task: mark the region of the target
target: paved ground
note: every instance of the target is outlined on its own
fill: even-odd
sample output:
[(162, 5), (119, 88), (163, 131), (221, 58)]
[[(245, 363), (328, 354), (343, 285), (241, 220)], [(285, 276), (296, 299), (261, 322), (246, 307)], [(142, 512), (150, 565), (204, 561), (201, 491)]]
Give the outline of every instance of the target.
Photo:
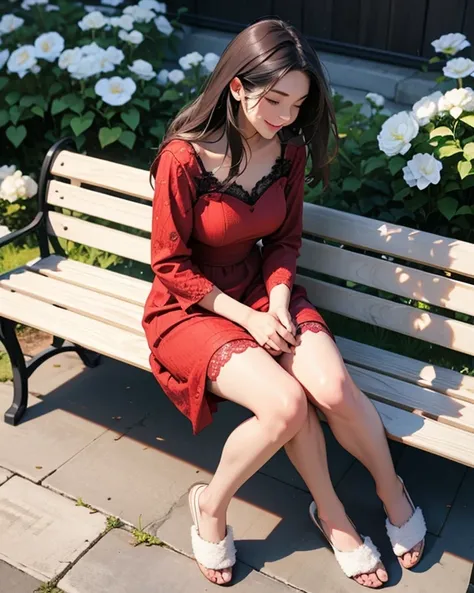
[[(0, 592), (31, 593), (42, 584), (56, 578), (61, 589), (67, 593), (101, 593), (202, 592), (211, 590), (192, 560), (189, 536), (190, 519), (185, 492), (194, 481), (207, 479), (215, 467), (227, 434), (246, 417), (246, 412), (231, 404), (223, 404), (213, 425), (194, 438), (187, 422), (163, 396), (151, 375), (108, 359), (97, 369), (84, 369), (75, 354), (64, 354), (49, 361), (33, 375), (30, 387), (35, 394), (23, 422), (14, 428), (0, 422), (0, 512)], [(425, 557), (415, 572), (402, 571), (391, 554), (383, 526), (384, 517), (369, 474), (341, 448), (326, 429), (331, 471), (337, 490), (361, 532), (372, 537), (381, 550), (391, 577), (388, 589), (395, 592), (426, 593), (466, 593), (474, 559), (474, 470), (398, 444), (391, 444), (398, 468), (416, 502), (424, 508), (429, 530)], [(332, 555), (306, 515), (311, 496), (283, 453), (277, 455), (240, 490), (229, 511), (229, 521), (235, 528), (239, 558), (235, 588), (236, 592), (289, 593), (298, 590), (310, 593), (360, 593), (361, 588), (342, 575)], [(158, 536), (167, 544), (162, 547), (133, 546), (131, 527), (140, 524), (150, 533)], [(0, 415), (10, 405), (11, 385), (0, 385)], [(107, 515), (119, 517), (126, 523), (122, 529), (106, 530)], [(76, 505), (78, 497), (100, 512)]]

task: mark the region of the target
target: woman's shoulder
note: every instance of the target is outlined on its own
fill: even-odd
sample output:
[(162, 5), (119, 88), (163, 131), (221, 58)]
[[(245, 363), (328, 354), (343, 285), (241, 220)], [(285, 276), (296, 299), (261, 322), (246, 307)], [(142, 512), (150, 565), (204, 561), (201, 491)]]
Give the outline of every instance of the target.
[(199, 172), (199, 165), (196, 159), (196, 151), (192, 143), (187, 140), (179, 138), (175, 138), (166, 143), (162, 148), (160, 152), (162, 154), (166, 152), (172, 155), (177, 162), (183, 167), (192, 171), (195, 169)]

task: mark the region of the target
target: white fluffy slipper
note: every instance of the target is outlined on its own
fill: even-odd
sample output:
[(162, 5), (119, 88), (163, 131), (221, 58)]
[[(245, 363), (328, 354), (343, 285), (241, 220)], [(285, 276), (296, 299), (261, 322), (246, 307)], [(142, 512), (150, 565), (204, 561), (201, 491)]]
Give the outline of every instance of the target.
[(420, 541), (422, 545), (419, 555), (420, 560), (424, 547), (424, 540), (427, 530), (423, 514), (420, 508), (415, 506), (405, 487), (403, 480), (398, 476), (403, 486), (405, 494), (413, 510), (413, 514), (403, 526), (399, 527), (392, 524), (387, 515), (386, 522), (386, 529), (394, 552), (397, 557), (401, 557), (406, 553), (411, 551)]
[(207, 541), (201, 538), (199, 534), (199, 527), (200, 511), (198, 501), (200, 493), (208, 484), (196, 484), (191, 489), (189, 493), (189, 504), (194, 525), (191, 528), (191, 535), (193, 552), (197, 562), (203, 566), (210, 569), (218, 570), (232, 567), (236, 561), (236, 551), (233, 538), (233, 531), (231, 527), (227, 525), (227, 532), (225, 538), (217, 543)]
[(369, 574), (375, 571), (376, 568), (383, 568), (380, 558), (380, 553), (372, 541), (370, 537), (361, 536), (363, 543), (353, 551), (345, 552), (336, 549), (333, 545), (317, 519), (316, 505), (313, 500), (309, 508), (309, 513), (312, 520), (327, 540), (334, 552), (336, 559), (344, 573), (348, 577), (353, 578), (363, 574)]

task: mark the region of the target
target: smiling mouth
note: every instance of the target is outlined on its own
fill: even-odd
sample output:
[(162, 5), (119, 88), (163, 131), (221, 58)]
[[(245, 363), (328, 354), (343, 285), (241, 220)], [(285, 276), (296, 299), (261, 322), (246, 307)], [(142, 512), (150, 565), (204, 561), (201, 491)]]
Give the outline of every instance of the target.
[(278, 126), (272, 124), (266, 120), (264, 120), (266, 124), (273, 128), (278, 129), (282, 127), (282, 125), (278, 125)]

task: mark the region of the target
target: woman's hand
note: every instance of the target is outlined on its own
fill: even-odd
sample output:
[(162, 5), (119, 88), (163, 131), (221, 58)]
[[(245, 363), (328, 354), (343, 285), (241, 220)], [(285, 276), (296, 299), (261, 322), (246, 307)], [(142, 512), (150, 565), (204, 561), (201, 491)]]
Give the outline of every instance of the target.
[(244, 327), (255, 339), (259, 345), (263, 347), (273, 355), (278, 355), (284, 352), (291, 353), (290, 345), (296, 345), (295, 339), (292, 333), (281, 322), (276, 314), (262, 312), (251, 310), (248, 315)]
[[(294, 337), (296, 333), (296, 328), (293, 322), (291, 315), (289, 311), (286, 307), (277, 307), (277, 308), (269, 310), (269, 314), (275, 317)], [(290, 342), (294, 345), (296, 345), (296, 342)]]

